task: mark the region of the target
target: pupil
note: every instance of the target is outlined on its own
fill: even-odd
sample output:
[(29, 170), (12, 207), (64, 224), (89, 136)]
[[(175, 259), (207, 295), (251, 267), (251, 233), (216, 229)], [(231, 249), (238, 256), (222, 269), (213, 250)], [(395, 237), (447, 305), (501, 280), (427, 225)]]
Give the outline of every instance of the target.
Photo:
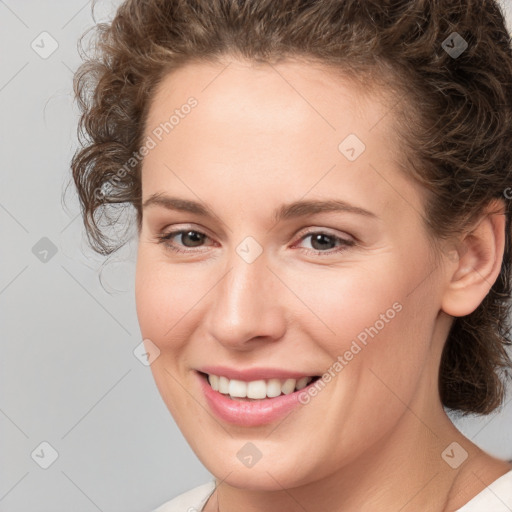
[(191, 240), (192, 240), (192, 244), (189, 244), (185, 243), (184, 245), (191, 247), (190, 246), (200, 245), (203, 240), (203, 235), (194, 231), (190, 231), (182, 234), (182, 241), (184, 241), (183, 237), (185, 237)]
[[(312, 247), (317, 250), (319, 250), (329, 248), (334, 248), (332, 247), (327, 247), (326, 244), (328, 245), (332, 245), (333, 241), (332, 237), (328, 235), (324, 234), (317, 234), (312, 237)], [(315, 244), (319, 244), (319, 247), (315, 247)]]

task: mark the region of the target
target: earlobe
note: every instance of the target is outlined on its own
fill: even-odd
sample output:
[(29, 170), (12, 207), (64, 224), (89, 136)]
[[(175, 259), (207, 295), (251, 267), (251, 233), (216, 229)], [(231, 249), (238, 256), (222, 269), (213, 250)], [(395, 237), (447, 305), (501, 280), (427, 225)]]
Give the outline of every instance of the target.
[(445, 313), (457, 317), (465, 316), (473, 312), (483, 300), (488, 293), (500, 273), (504, 250), (506, 217), (505, 216), (505, 206), (502, 200), (493, 200), (473, 228), (460, 238), (456, 258), (450, 258), (447, 265), (449, 281), (442, 300), (442, 309)]

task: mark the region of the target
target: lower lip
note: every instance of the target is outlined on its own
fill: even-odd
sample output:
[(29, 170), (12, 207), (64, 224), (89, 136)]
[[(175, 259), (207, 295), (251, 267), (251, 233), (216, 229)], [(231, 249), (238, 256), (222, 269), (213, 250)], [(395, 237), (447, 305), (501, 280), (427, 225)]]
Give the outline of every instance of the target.
[(202, 390), (211, 409), (217, 417), (227, 422), (241, 426), (248, 427), (264, 425), (281, 419), (301, 404), (298, 400), (299, 393), (304, 391), (305, 388), (287, 395), (253, 401), (238, 401), (230, 399), (227, 395), (222, 394), (212, 389), (205, 377), (198, 373)]

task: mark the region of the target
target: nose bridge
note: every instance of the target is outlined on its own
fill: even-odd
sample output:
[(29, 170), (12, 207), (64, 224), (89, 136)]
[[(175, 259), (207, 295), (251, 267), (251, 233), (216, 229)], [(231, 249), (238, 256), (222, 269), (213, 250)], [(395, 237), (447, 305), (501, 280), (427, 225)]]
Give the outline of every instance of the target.
[(230, 256), (227, 262), (227, 270), (220, 282), (216, 286), (213, 294), (209, 316), (209, 332), (221, 343), (236, 348), (243, 348), (247, 342), (257, 337), (270, 339), (281, 337), (285, 326), (284, 312), (281, 306), (275, 284), (275, 277), (267, 267), (268, 261), (261, 249), (256, 252), (257, 248), (250, 239), (240, 244)]

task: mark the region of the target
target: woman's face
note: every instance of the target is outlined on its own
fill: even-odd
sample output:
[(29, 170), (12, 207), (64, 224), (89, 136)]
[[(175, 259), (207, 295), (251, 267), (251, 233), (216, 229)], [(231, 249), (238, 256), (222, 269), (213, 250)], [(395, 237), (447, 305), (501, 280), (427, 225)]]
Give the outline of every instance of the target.
[[(423, 203), (420, 187), (399, 173), (395, 160), (401, 157), (401, 146), (394, 140), (393, 111), (373, 97), (362, 98), (361, 90), (310, 64), (287, 62), (272, 66), (232, 62), (228, 64), (191, 63), (166, 77), (157, 91), (147, 119), (145, 158), (142, 171), (143, 219), (139, 242), (136, 284), (137, 317), (149, 351), (158, 354), (151, 367), (160, 394), (192, 448), (212, 473), (236, 486), (257, 489), (277, 489), (305, 484), (333, 473), (404, 434), (404, 422), (419, 421), (406, 411), (426, 412), (439, 407), (436, 382), (440, 352), (448, 324), (439, 312), (442, 292), (442, 269), (434, 264), (422, 217)], [(324, 378), (303, 388), (305, 376)], [(205, 374), (214, 374), (212, 386), (206, 380)], [(248, 388), (253, 400), (241, 398)]]

